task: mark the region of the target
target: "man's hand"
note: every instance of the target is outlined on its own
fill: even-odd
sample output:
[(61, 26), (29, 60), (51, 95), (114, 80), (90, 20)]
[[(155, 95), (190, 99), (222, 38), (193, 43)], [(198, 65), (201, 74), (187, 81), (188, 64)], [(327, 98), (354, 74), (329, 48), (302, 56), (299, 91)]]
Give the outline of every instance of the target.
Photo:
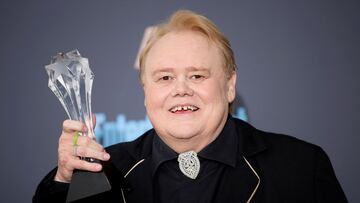
[[(105, 151), (102, 145), (98, 144), (95, 140), (90, 138), (86, 136), (79, 136), (75, 147), (73, 143), (73, 138), (77, 132), (86, 133), (86, 126), (82, 122), (70, 120), (65, 120), (63, 123), (62, 133), (59, 139), (58, 154), (58, 167), (56, 175), (54, 180), (56, 181), (69, 183), (71, 180), (73, 172), (76, 169), (85, 170), (95, 172), (99, 172), (102, 168), (101, 164), (97, 163), (91, 163), (87, 161), (79, 159), (79, 157), (89, 157), (94, 158), (98, 160), (106, 161), (110, 159), (110, 155)], [(76, 147), (76, 149), (73, 148)]]

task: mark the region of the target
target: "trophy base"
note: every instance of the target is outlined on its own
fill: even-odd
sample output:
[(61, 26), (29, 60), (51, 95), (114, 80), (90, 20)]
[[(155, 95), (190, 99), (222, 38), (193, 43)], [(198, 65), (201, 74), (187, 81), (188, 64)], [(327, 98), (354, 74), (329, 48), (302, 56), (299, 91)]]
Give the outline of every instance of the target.
[(104, 192), (108, 191), (112, 188), (104, 172), (95, 172), (81, 171), (77, 171), (73, 173), (72, 180), (70, 184), (67, 196), (67, 198), (66, 202), (70, 202), (94, 195)]

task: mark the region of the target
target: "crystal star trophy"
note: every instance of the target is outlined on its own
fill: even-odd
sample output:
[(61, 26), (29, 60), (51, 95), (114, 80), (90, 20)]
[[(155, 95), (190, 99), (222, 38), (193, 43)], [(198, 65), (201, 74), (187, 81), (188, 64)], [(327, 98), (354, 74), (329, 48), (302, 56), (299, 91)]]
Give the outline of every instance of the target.
[[(49, 77), (48, 84), (49, 87), (56, 96), (60, 102), (71, 120), (77, 120), (83, 122), (87, 128), (87, 132), (80, 135), (87, 136), (91, 138), (95, 138), (93, 127), (93, 123), (91, 107), (91, 94), (94, 75), (89, 66), (88, 59), (81, 56), (77, 49), (66, 53), (60, 53), (53, 57), (50, 64), (44, 67), (46, 70)], [(104, 172), (92, 172), (76, 170), (73, 174), (67, 197), (67, 202), (73, 201), (110, 190), (111, 188), (110, 184)], [(91, 158), (83, 157), (79, 158), (86, 161), (100, 163), (99, 161)]]

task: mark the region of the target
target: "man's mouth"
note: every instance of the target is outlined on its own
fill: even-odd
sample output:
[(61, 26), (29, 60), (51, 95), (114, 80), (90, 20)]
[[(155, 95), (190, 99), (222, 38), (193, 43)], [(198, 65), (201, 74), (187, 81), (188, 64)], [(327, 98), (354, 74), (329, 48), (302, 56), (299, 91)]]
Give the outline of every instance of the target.
[(175, 106), (168, 110), (171, 112), (174, 113), (191, 112), (194, 112), (198, 110), (199, 108), (193, 105), (177, 105), (179, 106)]

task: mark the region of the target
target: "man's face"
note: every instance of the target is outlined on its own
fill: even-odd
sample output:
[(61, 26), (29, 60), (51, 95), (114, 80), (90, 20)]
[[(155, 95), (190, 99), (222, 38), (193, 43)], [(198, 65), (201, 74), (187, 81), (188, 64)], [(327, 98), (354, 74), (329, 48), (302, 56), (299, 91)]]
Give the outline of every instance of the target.
[(142, 78), (144, 86), (145, 98), (145, 104), (148, 115), (156, 131), (159, 135), (166, 143), (195, 142), (211, 142), (220, 132), (225, 124), (228, 112), (228, 104), (235, 98), (235, 92), (236, 74), (232, 75), (229, 80), (226, 76), (224, 70), (221, 54), (216, 46), (199, 33), (191, 31), (182, 31), (178, 32), (170, 32), (158, 40), (150, 50), (146, 58)]

